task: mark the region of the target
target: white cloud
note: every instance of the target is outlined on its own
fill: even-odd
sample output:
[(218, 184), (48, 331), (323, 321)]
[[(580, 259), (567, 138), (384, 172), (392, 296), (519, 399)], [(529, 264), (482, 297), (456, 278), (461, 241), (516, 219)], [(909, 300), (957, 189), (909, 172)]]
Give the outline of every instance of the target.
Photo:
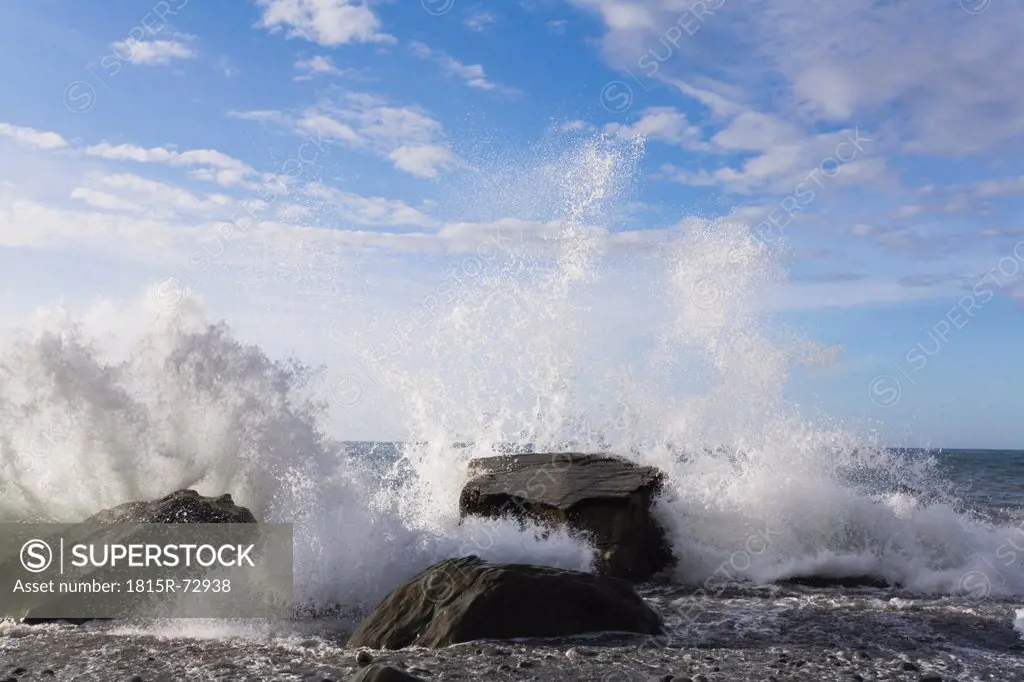
[(746, 111), (746, 106), (740, 103), (739, 99), (743, 95), (736, 88), (712, 79), (701, 78), (699, 85), (677, 79), (666, 79), (669, 83), (677, 88), (684, 94), (700, 102), (707, 107), (713, 116), (720, 118), (732, 118)]
[(395, 163), (396, 168), (420, 177), (435, 178), (439, 176), (439, 170), (453, 167), (457, 161), (450, 151), (443, 147), (435, 145), (404, 145), (392, 151), (389, 156)]
[(466, 17), (464, 24), (473, 31), (482, 32), (492, 25), (497, 22), (498, 18), (496, 14), (487, 10), (476, 10)]
[[(778, 0), (737, 12), (727, 2), (701, 17), (700, 31), (669, 44), (666, 31), (693, 10), (693, 3), (670, 0), (648, 0), (642, 4), (619, 0), (569, 0), (574, 4), (600, 15), (607, 29), (602, 41), (603, 54), (613, 66), (693, 88), (692, 96), (722, 92), (692, 83), (702, 77), (726, 74), (743, 96), (701, 100), (720, 114), (728, 100), (772, 112), (794, 123), (812, 121), (843, 125), (866, 125), (887, 130), (889, 138), (907, 152), (958, 156), (1005, 149), (1005, 143), (1024, 141), (1024, 92), (1018, 85), (1024, 78), (1024, 42), (1019, 40), (1020, 9), (1011, 3), (993, 3), (980, 15), (966, 15), (956, 3), (926, 12), (919, 3), (860, 0), (809, 3), (804, 0)], [(649, 70), (638, 62), (655, 46), (672, 55)]]
[(312, 110), (303, 115), (297, 122), (297, 126), (305, 132), (321, 135), (327, 138), (340, 140), (356, 146), (362, 145), (364, 141), (362, 136), (349, 125), (338, 121), (325, 114)]
[(295, 62), (294, 66), (297, 70), (304, 71), (303, 75), (296, 77), (296, 80), (306, 80), (316, 76), (331, 76), (355, 78), (361, 76), (360, 72), (356, 69), (348, 67), (342, 68), (335, 65), (331, 57), (318, 55), (306, 60), (299, 60)]
[(90, 206), (106, 210), (141, 212), (145, 210), (142, 206), (102, 191), (84, 187), (76, 187), (71, 194), (71, 198), (81, 200)]
[(142, 41), (134, 39), (129, 39), (116, 42), (112, 45), (118, 56), (124, 57), (124, 60), (137, 65), (165, 65), (176, 59), (189, 59), (197, 56), (197, 52), (185, 42), (174, 40), (154, 40)]
[(145, 255), (152, 257), (172, 245), (193, 237), (194, 232), (181, 224), (153, 219), (147, 216), (63, 209), (28, 200), (18, 199), (0, 205), (0, 221), (5, 227), (0, 232), (0, 244), (11, 247), (56, 248), (79, 248), (98, 251), (114, 257), (136, 258)]
[(391, 160), (398, 169), (420, 177), (436, 178), (440, 171), (458, 165), (458, 159), (445, 143), (442, 124), (418, 107), (393, 105), (383, 98), (370, 94), (348, 91), (303, 111), (290, 113), (274, 111), (232, 112), (233, 117), (283, 125), (298, 133), (342, 142), (354, 148), (367, 150), (383, 158)]
[(684, 184), (699, 186), (719, 186), (728, 191), (739, 193), (764, 192), (789, 194), (801, 183), (814, 189), (823, 189), (828, 185), (856, 185), (881, 183), (889, 179), (886, 161), (871, 148), (874, 138), (857, 129), (809, 135), (775, 118), (756, 112), (747, 111), (736, 117), (731, 124), (711, 138), (711, 148), (720, 152), (753, 154), (738, 167), (721, 167), (712, 171), (704, 170), (694, 171), (667, 164), (662, 167), (663, 176)]
[(89, 184), (102, 186), (107, 189), (119, 190), (130, 195), (153, 210), (168, 210), (180, 213), (196, 213), (206, 215), (224, 210), (234, 205), (234, 200), (223, 194), (213, 194), (206, 197), (200, 197), (189, 190), (128, 173), (115, 173), (111, 174), (96, 174), (88, 178)]
[(257, 0), (257, 5), (263, 8), (263, 14), (256, 26), (274, 31), (284, 30), (289, 38), (301, 38), (327, 47), (353, 43), (394, 43), (394, 37), (381, 32), (381, 20), (368, 5), (350, 0)]
[(734, 151), (767, 151), (779, 146), (799, 144), (805, 140), (805, 134), (794, 126), (776, 117), (754, 111), (748, 110), (740, 113), (722, 130), (713, 137), (713, 142), (723, 150)]
[(306, 195), (323, 203), (318, 208), (338, 213), (342, 220), (361, 225), (379, 225), (432, 227), (437, 225), (436, 221), (417, 209), (398, 200), (379, 197), (366, 197), (350, 192), (327, 186), (321, 183), (311, 183), (303, 190)]
[(1024, 176), (1018, 176), (1016, 177), (1009, 177), (979, 182), (975, 185), (974, 190), (977, 197), (989, 197), (1015, 195), (1024, 194)]
[(640, 119), (631, 125), (612, 123), (605, 127), (606, 132), (617, 133), (628, 138), (640, 136), (650, 139), (662, 141), (692, 149), (708, 149), (709, 145), (702, 141), (702, 133), (700, 129), (689, 122), (685, 114), (670, 107), (652, 107), (643, 111)]
[(483, 66), (478, 64), (470, 65), (465, 64), (455, 59), (443, 51), (431, 48), (427, 45), (418, 41), (410, 41), (409, 47), (416, 56), (422, 59), (435, 61), (450, 75), (458, 77), (471, 87), (486, 90), (494, 90), (510, 93), (516, 91), (488, 80)]
[(41, 131), (28, 127), (17, 126), (12, 124), (0, 122), (0, 136), (11, 138), (20, 143), (39, 149), (56, 149), (68, 147), (68, 142), (59, 134), (52, 132)]
[(574, 4), (593, 10), (600, 14), (607, 27), (613, 31), (634, 31), (641, 29), (656, 30), (659, 24), (656, 18), (659, 9), (665, 10), (672, 6), (678, 7), (679, 3), (670, 4), (668, 0), (657, 0), (653, 3), (647, 3), (662, 7), (642, 7), (638, 4), (616, 0), (569, 0)]
[(251, 180), (257, 176), (256, 172), (244, 162), (216, 150), (206, 149), (180, 151), (162, 147), (147, 148), (131, 144), (113, 144), (106, 142), (80, 147), (72, 147), (69, 142), (58, 133), (0, 123), (0, 136), (9, 137), (20, 143), (42, 150), (65, 149), (88, 156), (114, 161), (128, 161), (147, 164), (159, 164), (177, 167), (189, 167), (194, 177), (232, 187), (252, 187)]
[(926, 211), (926, 207), (919, 205), (905, 205), (898, 208), (894, 215), (895, 218), (899, 219), (912, 217), (920, 214)]
[(193, 167), (196, 177), (214, 181), (226, 186), (240, 186), (256, 172), (245, 163), (216, 150), (204, 149), (181, 152), (161, 147), (145, 148), (129, 144), (114, 145), (104, 142), (86, 147), (83, 151), (88, 155), (113, 160), (164, 164), (172, 166), (182, 166)]

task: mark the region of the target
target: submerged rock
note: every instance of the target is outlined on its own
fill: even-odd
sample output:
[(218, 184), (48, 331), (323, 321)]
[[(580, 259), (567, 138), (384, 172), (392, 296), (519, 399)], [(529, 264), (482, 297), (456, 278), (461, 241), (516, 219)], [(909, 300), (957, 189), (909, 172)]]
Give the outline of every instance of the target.
[(461, 516), (512, 517), (524, 522), (531, 521), (550, 527), (564, 527), (584, 537), (597, 548), (595, 565), (601, 574), (637, 582), (644, 581), (675, 563), (664, 533), (652, 514), (652, 503), (664, 486), (664, 473), (655, 468), (637, 465), (621, 457), (573, 453), (519, 454), (476, 459), (470, 462), (471, 480), (464, 486), (460, 498)]
[(361, 623), (348, 640), (348, 647), (396, 649), (414, 645), (435, 648), (472, 640), (567, 636), (589, 632), (612, 631), (658, 634), (662, 632), (661, 617), (647, 605), (628, 582), (614, 578), (546, 567), (518, 564), (490, 564), (475, 556), (442, 561), (428, 568), (391, 592), (366, 620)]

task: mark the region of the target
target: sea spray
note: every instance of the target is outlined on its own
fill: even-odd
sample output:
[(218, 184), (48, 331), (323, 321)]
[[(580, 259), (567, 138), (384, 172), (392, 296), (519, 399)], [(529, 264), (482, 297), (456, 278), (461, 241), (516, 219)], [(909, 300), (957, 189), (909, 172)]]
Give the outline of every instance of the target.
[[(234, 337), (229, 321), (207, 320), (202, 303), (187, 295), (172, 311), (144, 300), (126, 308), (102, 302), (78, 319), (56, 307), (10, 333), (0, 348), (0, 480), (0, 515), (12, 519), (75, 520), (127, 500), (152, 498), (186, 486), (207, 494), (230, 493), (263, 520), (295, 522), (296, 595), (305, 605), (358, 611), (437, 558), (468, 554), (586, 569), (590, 550), (558, 532), (544, 541), (508, 522), (458, 519), (457, 501), (470, 458), (520, 448), (614, 451), (665, 470), (671, 482), (657, 510), (680, 560), (675, 579), (696, 586), (723, 580), (767, 581), (806, 574), (881, 576), (917, 590), (971, 595), (1024, 594), (1020, 568), (996, 555), (1017, 530), (966, 514), (953, 499), (925, 503), (889, 493), (896, 483), (933, 492), (937, 478), (933, 462), (891, 452), (838, 423), (804, 415), (784, 397), (791, 368), (835, 353), (796, 337), (769, 314), (772, 294), (785, 284), (784, 267), (742, 224), (691, 216), (664, 230), (626, 234), (613, 223), (627, 202), (642, 144), (607, 136), (555, 149), (532, 166), (519, 164), (508, 186), (489, 181), (470, 200), (485, 205), (491, 190), (525, 205), (522, 215), (482, 228), (461, 224), (477, 261), (457, 256), (458, 289), (411, 328), (400, 314), (377, 332), (401, 332), (382, 359), (364, 323), (375, 316), (349, 297), (329, 309), (345, 357), (363, 359), (364, 381), (397, 398), (408, 437), (399, 457), (385, 446), (346, 443), (324, 432), (331, 391), (315, 370), (296, 360), (278, 360)], [(288, 282), (325, 264), (292, 262)], [(497, 233), (500, 247), (476, 253), (475, 247)], [(541, 201), (518, 188), (543, 187)], [(384, 278), (368, 266), (362, 276)], [(368, 290), (387, 285), (371, 279)]]
[[(112, 306), (103, 302), (77, 321), (60, 308), (44, 312), (23, 329), (9, 336), (0, 354), (0, 369), (6, 377), (0, 398), (4, 495), (0, 496), (0, 520), (38, 520), (72, 522), (125, 501), (151, 499), (180, 488), (193, 488), (206, 495), (228, 492), (264, 521), (295, 523), (295, 597), (301, 605), (315, 609), (340, 607), (351, 614), (370, 607), (394, 586), (432, 562), (467, 549), (497, 560), (529, 560), (580, 569), (590, 566), (589, 550), (559, 533), (543, 541), (511, 524), (481, 520), (429, 532), (378, 497), (381, 464), (371, 451), (329, 439), (319, 426), (325, 404), (309, 392), (317, 372), (295, 360), (270, 360), (259, 348), (236, 341), (225, 323), (208, 324), (197, 300), (169, 312), (146, 300), (111, 317)], [(89, 329), (132, 329), (139, 319), (153, 321), (115, 351), (105, 350), (103, 333), (90, 333)]]

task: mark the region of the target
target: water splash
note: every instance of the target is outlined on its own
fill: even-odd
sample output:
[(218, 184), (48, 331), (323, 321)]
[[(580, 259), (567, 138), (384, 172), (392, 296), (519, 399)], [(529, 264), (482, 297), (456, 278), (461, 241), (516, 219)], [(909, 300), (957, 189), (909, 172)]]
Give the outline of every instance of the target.
[[(531, 221), (512, 219), (473, 235), (489, 246), (462, 261), (460, 284), (451, 297), (436, 295), (429, 323), (404, 335), (396, 348), (365, 347), (358, 323), (366, 312), (341, 306), (334, 313), (352, 328), (343, 334), (384, 387), (400, 397), (409, 438), (400, 456), (332, 440), (322, 431), (326, 397), (316, 371), (295, 360), (272, 360), (258, 347), (239, 343), (225, 323), (209, 324), (200, 303), (190, 298), (169, 312), (147, 300), (125, 310), (103, 303), (78, 320), (59, 309), (47, 310), (7, 337), (0, 348), (0, 517), (73, 520), (127, 500), (152, 498), (186, 486), (208, 495), (229, 492), (264, 520), (297, 523), (295, 558), (298, 597), (316, 604), (364, 608), (432, 560), (466, 553), (585, 569), (589, 551), (561, 533), (544, 540), (504, 522), (458, 520), (457, 500), (469, 459), (512, 447), (614, 451), (665, 469), (672, 484), (658, 511), (680, 559), (677, 580), (698, 584), (726, 569), (731, 578), (764, 581), (801, 574), (877, 574), (925, 591), (964, 592), (964, 576), (980, 573), (990, 593), (1024, 594), (1020, 566), (1004, 566), (1000, 551), (1020, 531), (967, 515), (951, 499), (925, 505), (915, 498), (881, 492), (898, 483), (924, 490), (937, 490), (934, 462), (895, 455), (835, 423), (810, 420), (784, 399), (790, 368), (822, 356), (820, 346), (799, 341), (766, 312), (765, 300), (786, 283), (784, 268), (741, 224), (689, 217), (663, 233), (638, 233), (628, 240), (607, 228), (629, 198), (643, 144), (602, 136), (517, 167), (503, 186), (488, 180), (470, 201), (518, 197)], [(539, 198), (521, 188), (543, 189)]]

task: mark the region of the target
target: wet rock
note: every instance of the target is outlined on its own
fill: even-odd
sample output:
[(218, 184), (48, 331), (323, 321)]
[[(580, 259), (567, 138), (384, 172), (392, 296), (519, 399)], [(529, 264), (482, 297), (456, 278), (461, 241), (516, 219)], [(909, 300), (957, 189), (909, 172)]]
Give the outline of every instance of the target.
[(396, 649), (414, 645), (432, 648), (481, 639), (508, 639), (526, 637), (555, 637), (602, 631), (634, 632), (644, 634), (661, 634), (661, 618), (639, 596), (630, 584), (622, 580), (574, 571), (519, 564), (490, 564), (475, 556), (441, 562), (428, 568), (391, 592), (369, 617), (358, 626), (348, 641), (348, 647)]
[[(225, 523), (256, 524), (257, 520), (249, 509), (236, 505), (229, 494), (212, 497), (206, 497), (193, 490), (179, 490), (156, 500), (129, 502), (97, 513), (87, 519), (73, 530), (81, 536), (77, 540), (86, 543), (94, 539), (104, 541), (104, 533), (101, 529), (107, 524), (118, 523), (158, 524), (169, 523)], [(53, 608), (51, 600), (58, 598), (51, 595), (44, 595), (25, 607), (24, 614), (19, 620), (24, 625), (59, 622), (80, 624), (97, 619), (91, 618), (56, 618), (51, 616), (57, 609)], [(20, 570), (19, 566), (11, 562), (0, 567), (0, 573), (5, 573), (9, 570)], [(132, 536), (117, 536), (117, 543), (132, 544)], [(88, 581), (88, 575), (83, 574), (80, 579)]]
[(512, 517), (524, 522), (535, 522), (548, 527), (563, 527), (584, 537), (596, 547), (596, 568), (603, 575), (641, 582), (670, 567), (674, 561), (663, 531), (651, 513), (652, 502), (664, 486), (664, 474), (655, 468), (639, 466), (621, 457), (573, 453), (507, 455), (477, 459), (470, 462), (471, 480), (464, 486), (460, 498), (461, 516)]
[(943, 682), (942, 676), (938, 674), (932, 673), (923, 673), (918, 677), (918, 682)]
[(909, 661), (903, 661), (900, 665), (900, 669), (907, 671), (918, 671), (918, 667), (913, 663)]
[(230, 494), (226, 494), (216, 497), (205, 497), (193, 490), (179, 490), (157, 500), (148, 502), (129, 502), (98, 513), (86, 519), (85, 523), (257, 523), (256, 519), (249, 509), (235, 504)]
[(866, 575), (838, 577), (808, 575), (810, 576), (797, 576), (778, 581), (784, 584), (790, 584), (816, 588), (830, 588), (835, 587), (848, 588), (867, 587), (882, 588), (899, 587), (899, 585), (877, 576)]
[(357, 655), (356, 660), (358, 665), (363, 666), (368, 665), (373, 662), (374, 658), (369, 652), (365, 651), (360, 651)]
[(373, 665), (361, 670), (349, 678), (349, 682), (426, 682), (422, 678), (414, 676), (400, 669), (391, 666)]

